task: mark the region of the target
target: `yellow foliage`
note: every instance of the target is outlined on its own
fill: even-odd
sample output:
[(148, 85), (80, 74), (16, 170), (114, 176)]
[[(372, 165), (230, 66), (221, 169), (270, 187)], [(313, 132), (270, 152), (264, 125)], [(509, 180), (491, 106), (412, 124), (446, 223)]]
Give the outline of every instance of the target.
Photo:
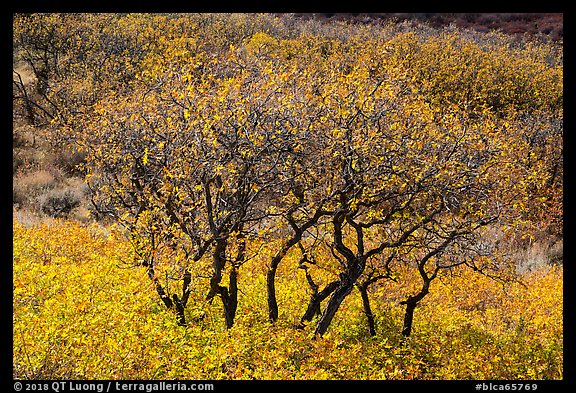
[(264, 264), (267, 258), (257, 258), (244, 267), (240, 282), (241, 296), (237, 320), (233, 328), (227, 331), (223, 328), (219, 307), (204, 303), (202, 290), (195, 292), (187, 312), (190, 322), (187, 327), (177, 326), (174, 315), (166, 310), (155, 295), (144, 270), (126, 263), (131, 254), (130, 244), (113, 228), (56, 220), (46, 223), (26, 226), (17, 221), (13, 223), (14, 349), (14, 378), (143, 379), (502, 379), (559, 379), (563, 377), (562, 268), (549, 268), (536, 271), (524, 277), (525, 286), (510, 283), (505, 289), (499, 283), (468, 270), (461, 270), (439, 278), (415, 314), (415, 334), (404, 340), (399, 334), (403, 309), (398, 304), (415, 278), (410, 270), (403, 271), (397, 282), (385, 281), (371, 294), (379, 334), (373, 337), (368, 336), (358, 294), (354, 292), (345, 303), (334, 321), (334, 328), (321, 339), (314, 340), (309, 331), (295, 329), (293, 324), (307, 304), (304, 273), (291, 268), (299, 256), (290, 256), (278, 273), (277, 283), (282, 316), (273, 326), (266, 319)]

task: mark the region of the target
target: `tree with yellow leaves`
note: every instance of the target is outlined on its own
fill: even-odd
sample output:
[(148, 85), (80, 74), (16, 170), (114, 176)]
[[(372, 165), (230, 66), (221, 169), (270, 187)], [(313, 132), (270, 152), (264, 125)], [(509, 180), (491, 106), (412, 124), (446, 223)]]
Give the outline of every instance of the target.
[(368, 288), (386, 284), (403, 267), (410, 266), (422, 281), (420, 292), (406, 293), (404, 335), (410, 335), (414, 309), (430, 290), (431, 281), (446, 270), (466, 266), (508, 279), (508, 261), (496, 249), (484, 248), (480, 235), (489, 228), (502, 228), (510, 240), (529, 230), (532, 237), (539, 220), (562, 217), (562, 66), (558, 54), (544, 45), (515, 46), (501, 37), (491, 36), (484, 40), (451, 30), (420, 35), (400, 28), (329, 24), (315, 30), (280, 17), (233, 15), (48, 15), (18, 16), (15, 24), (17, 53), (34, 69), (43, 86), (35, 102), (22, 83), (15, 79), (16, 99), (34, 122), (40, 109), (51, 118), (56, 140), (70, 142), (88, 155), (84, 167), (96, 215), (122, 223), (135, 251), (135, 266), (143, 266), (164, 306), (175, 311), (180, 324), (187, 324), (186, 309), (194, 281), (205, 283), (206, 301), (220, 298), (227, 328), (232, 327), (236, 316), (242, 266), (260, 252), (261, 240), (269, 242), (265, 280), (269, 321), (279, 320), (275, 275), (286, 257), (300, 251), (301, 258), (294, 271), (307, 277), (310, 299), (299, 320), (301, 328), (318, 317), (314, 333), (324, 335), (345, 299), (356, 287), (360, 290), (371, 333), (375, 333)]

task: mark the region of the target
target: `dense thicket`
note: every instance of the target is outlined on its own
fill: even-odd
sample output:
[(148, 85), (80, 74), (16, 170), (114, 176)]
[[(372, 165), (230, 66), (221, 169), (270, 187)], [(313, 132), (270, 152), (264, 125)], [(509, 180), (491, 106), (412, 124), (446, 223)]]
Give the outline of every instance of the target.
[(36, 83), (26, 85), (18, 72), (13, 75), (16, 111), (33, 126), (50, 126), (54, 142), (70, 145), (87, 157), (80, 168), (91, 191), (94, 216), (111, 218), (124, 227), (135, 251), (133, 264), (144, 268), (163, 304), (176, 313), (179, 324), (188, 324), (187, 309), (193, 281), (203, 281), (206, 300), (220, 299), (226, 327), (232, 328), (237, 315), (243, 265), (266, 250), (266, 295), (269, 320), (278, 321), (276, 270), (289, 253), (301, 253), (299, 263), (291, 266), (295, 274), (305, 274), (310, 301), (299, 317), (301, 327), (314, 320), (316, 333), (324, 336), (344, 300), (356, 288), (360, 291), (371, 334), (376, 334), (369, 296), (373, 287), (399, 278), (397, 271), (411, 268), (419, 282), (405, 293), (402, 335), (411, 335), (414, 309), (429, 292), (432, 280), (462, 266), (506, 282), (515, 276), (509, 252), (523, 240), (549, 233), (561, 236), (562, 208), (563, 63), (561, 50), (553, 44), (523, 41), (492, 33), (482, 35), (450, 28), (439, 30), (388, 25), (355, 25), (296, 20), (287, 16), (229, 14), (157, 15), (71, 14), (33, 14), (14, 17), (14, 63), (31, 69)]

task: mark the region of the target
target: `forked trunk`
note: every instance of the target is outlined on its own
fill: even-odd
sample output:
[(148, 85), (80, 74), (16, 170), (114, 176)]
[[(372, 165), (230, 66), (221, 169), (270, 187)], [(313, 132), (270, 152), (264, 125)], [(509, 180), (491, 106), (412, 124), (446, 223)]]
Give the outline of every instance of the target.
[(335, 290), (331, 296), (321, 317), (318, 322), (314, 333), (317, 335), (322, 336), (327, 330), (340, 306), (345, 298), (351, 293), (354, 284), (351, 280), (348, 279), (340, 282), (339, 286)]
[(317, 315), (321, 315), (321, 304), (331, 293), (335, 291), (339, 284), (339, 281), (334, 281), (326, 285), (326, 286), (322, 291), (316, 292), (312, 294), (305, 313), (304, 314), (301, 319), (300, 326), (303, 327), (306, 322), (310, 322)]

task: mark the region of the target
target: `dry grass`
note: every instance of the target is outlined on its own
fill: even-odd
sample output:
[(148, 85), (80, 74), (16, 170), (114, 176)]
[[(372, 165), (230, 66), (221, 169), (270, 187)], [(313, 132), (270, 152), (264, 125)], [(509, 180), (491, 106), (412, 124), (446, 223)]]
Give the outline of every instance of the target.
[(65, 176), (62, 172), (52, 166), (49, 170), (43, 169), (27, 172), (19, 174), (13, 178), (13, 204), (16, 209), (25, 209), (36, 214), (44, 214), (53, 217), (68, 216), (72, 214), (78, 218), (86, 219), (87, 211), (85, 207), (79, 210), (83, 203), (87, 193), (87, 189), (83, 181), (78, 178), (70, 178)]
[(49, 141), (48, 130), (42, 127), (35, 127), (27, 124), (21, 119), (14, 119), (13, 134), (13, 205), (15, 209), (22, 209), (37, 215), (45, 215), (51, 217), (65, 217), (85, 222), (88, 218), (88, 210), (86, 206), (87, 187), (84, 183), (82, 173), (76, 168), (84, 159), (84, 155), (71, 153), (68, 149), (52, 146)]
[(56, 178), (52, 172), (44, 169), (31, 172), (25, 172), (13, 178), (13, 189), (14, 197), (23, 198), (34, 196), (52, 189), (56, 186)]
[(21, 78), (22, 83), (26, 86), (36, 82), (36, 78), (30, 66), (26, 63), (21, 62), (14, 66), (13, 71), (13, 78), (16, 82)]
[(518, 252), (516, 256), (517, 261), (518, 271), (522, 273), (530, 272), (546, 266), (555, 265), (559, 265), (563, 263), (563, 239), (556, 240), (552, 239), (551, 240), (544, 239), (535, 241), (526, 248)]

